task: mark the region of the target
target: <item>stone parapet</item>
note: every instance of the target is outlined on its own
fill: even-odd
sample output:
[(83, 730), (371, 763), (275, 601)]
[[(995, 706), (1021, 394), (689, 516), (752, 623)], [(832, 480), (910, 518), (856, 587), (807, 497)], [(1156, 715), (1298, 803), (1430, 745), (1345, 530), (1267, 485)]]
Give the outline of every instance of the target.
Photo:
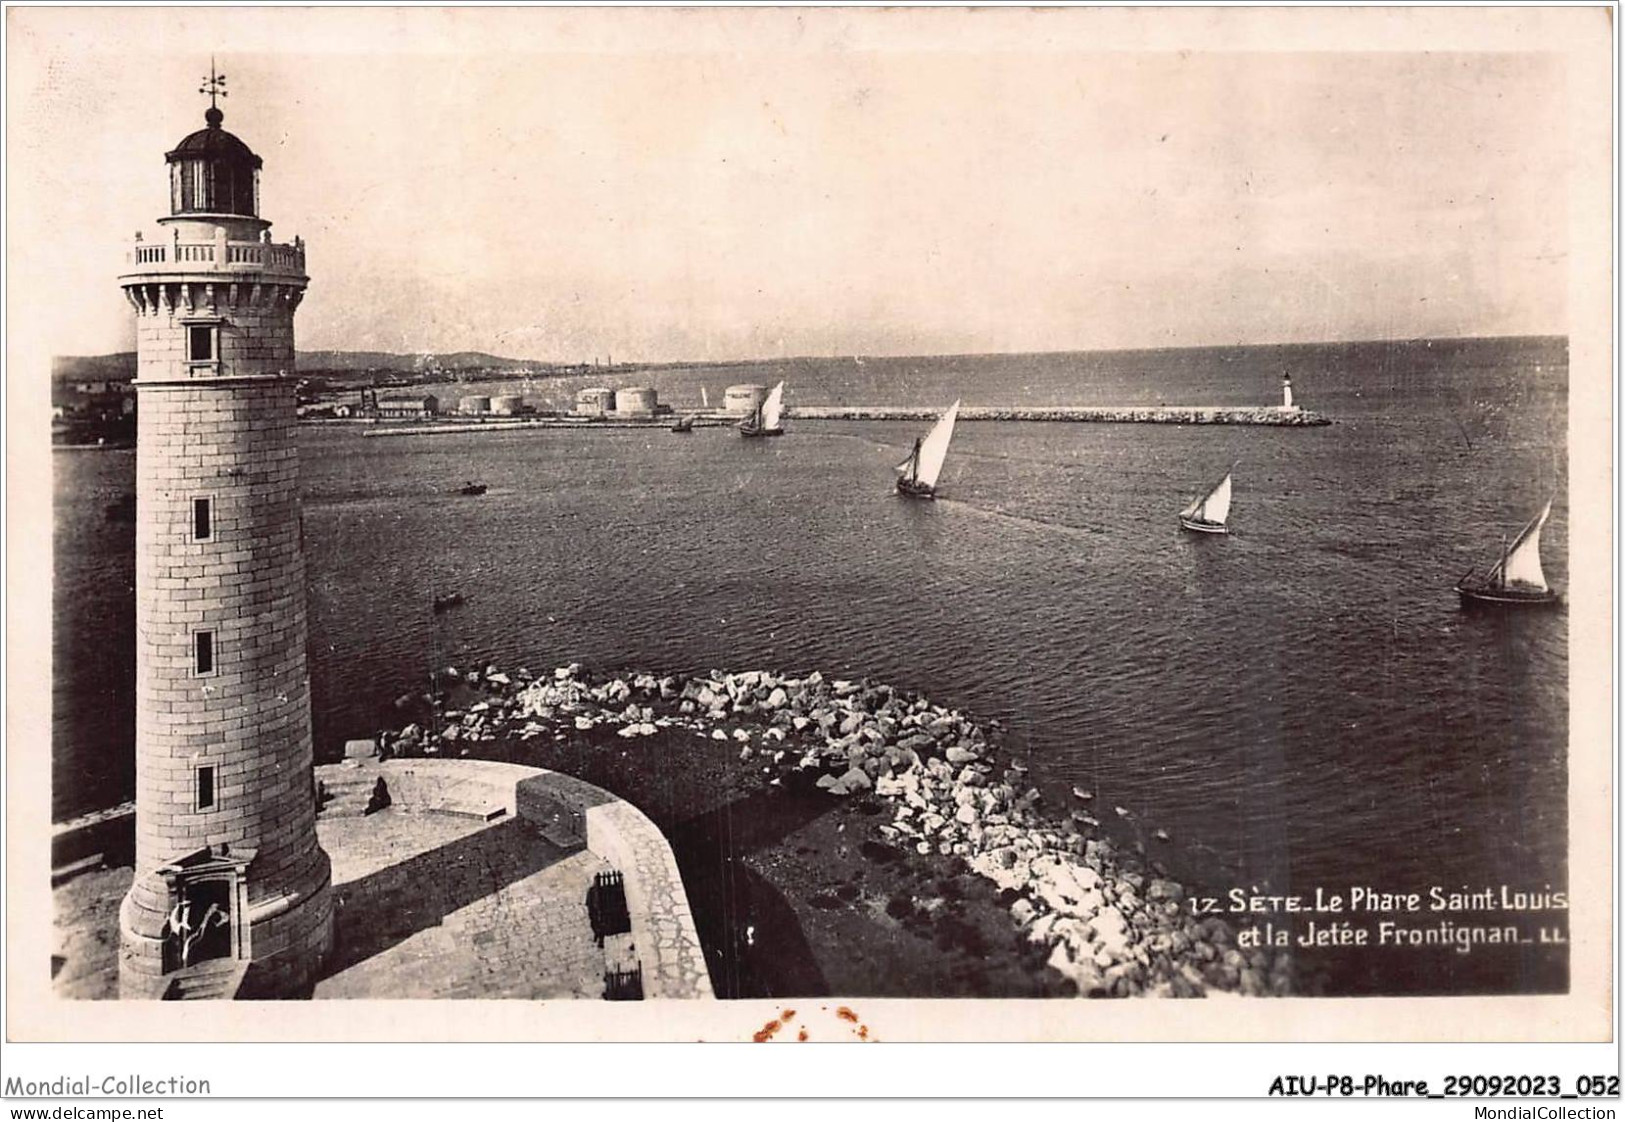
[(588, 849), (625, 874), (625, 891), (633, 933), (643, 967), (643, 986), (646, 997), (689, 998), (714, 996), (704, 955), (675, 858), (663, 835), (641, 811), (626, 801), (617, 799), (585, 810)]

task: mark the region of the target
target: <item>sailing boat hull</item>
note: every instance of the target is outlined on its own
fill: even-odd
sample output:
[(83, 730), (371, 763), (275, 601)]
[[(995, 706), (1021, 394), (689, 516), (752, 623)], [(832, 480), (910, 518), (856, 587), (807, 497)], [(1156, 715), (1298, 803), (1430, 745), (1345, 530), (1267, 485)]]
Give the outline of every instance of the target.
[(936, 496), (935, 488), (920, 482), (907, 479), (897, 479), (896, 484), (896, 489), (899, 494), (906, 497), (924, 500), (934, 500)]
[(1549, 589), (1542, 590), (1538, 589), (1499, 588), (1492, 585), (1473, 585), (1464, 580), (1455, 586), (1463, 607), (1473, 607), (1552, 606), (1560, 603), (1560, 596), (1556, 591)]
[(784, 435), (785, 429), (779, 428), (765, 429), (755, 425), (741, 424), (739, 430), (741, 436), (749, 438), (771, 437)]
[(1228, 534), (1228, 529), (1226, 525), (1180, 515), (1179, 522), (1182, 528), (1188, 531), (1206, 534)]

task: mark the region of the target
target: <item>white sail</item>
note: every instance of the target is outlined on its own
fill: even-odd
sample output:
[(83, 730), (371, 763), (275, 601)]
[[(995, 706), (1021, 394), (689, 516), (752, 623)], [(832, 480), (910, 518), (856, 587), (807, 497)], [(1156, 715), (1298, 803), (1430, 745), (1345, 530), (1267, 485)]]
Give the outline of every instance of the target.
[(921, 444), (917, 472), (917, 481), (928, 487), (935, 487), (946, 457), (961, 402), (956, 401), (941, 417)]
[(763, 429), (769, 431), (779, 428), (782, 412), (783, 384), (781, 380), (768, 395), (761, 408), (761, 424)]
[(1195, 501), (1181, 512), (1182, 516), (1223, 526), (1227, 519), (1231, 503), (1232, 489), (1232, 473), (1227, 472), (1223, 479), (1203, 497)]
[(1549, 500), (1538, 516), (1527, 525), (1507, 551), (1500, 564), (1502, 585), (1514, 584), (1546, 591), (1548, 587), (1541, 565), (1540, 554), (1540, 533), (1549, 515), (1552, 504)]
[(702, 400), (702, 407), (709, 409), (708, 395), (706, 387), (702, 386), (701, 388)]

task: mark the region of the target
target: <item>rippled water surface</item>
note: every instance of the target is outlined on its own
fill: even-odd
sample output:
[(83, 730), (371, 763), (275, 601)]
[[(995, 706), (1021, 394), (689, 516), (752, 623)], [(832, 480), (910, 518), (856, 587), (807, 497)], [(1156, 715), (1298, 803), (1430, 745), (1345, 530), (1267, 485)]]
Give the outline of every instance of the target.
[[(301, 436), (317, 751), (374, 731), (390, 699), (423, 685), (431, 667), (483, 662), (695, 669), (764, 666), (879, 678), (1002, 721), (1048, 794), (1065, 807), (1073, 784), (1095, 791), (1097, 813), (1128, 809), (1127, 837), (1169, 831), (1169, 863), (1212, 886), (1263, 884), (1302, 892), (1311, 886), (1557, 885), (1566, 881), (1567, 612), (1463, 613), (1450, 587), (1556, 492), (1543, 555), (1553, 584), (1567, 587), (1566, 360), (1562, 342), (1530, 340), (1071, 356), (826, 361), (682, 372), (652, 379), (679, 406), (736, 381), (790, 378), (793, 402), (1230, 403), (1268, 400), (1288, 366), (1304, 403), (1338, 420), (1326, 428), (961, 423), (934, 504), (896, 499), (890, 476), (919, 425), (802, 422), (781, 440), (744, 441), (731, 431), (546, 431), (370, 438), (353, 429), (312, 429)], [(103, 507), (134, 485), (131, 453), (58, 452), (56, 811), (61, 816), (125, 796), (131, 783), (133, 530), (104, 518)], [(1200, 539), (1177, 529), (1176, 510), (1236, 459), (1232, 536)], [(431, 600), (456, 590), (466, 606), (436, 617)], [(1518, 985), (1561, 985), (1539, 962)], [(466, 478), (490, 485), (481, 499), (449, 493)]]

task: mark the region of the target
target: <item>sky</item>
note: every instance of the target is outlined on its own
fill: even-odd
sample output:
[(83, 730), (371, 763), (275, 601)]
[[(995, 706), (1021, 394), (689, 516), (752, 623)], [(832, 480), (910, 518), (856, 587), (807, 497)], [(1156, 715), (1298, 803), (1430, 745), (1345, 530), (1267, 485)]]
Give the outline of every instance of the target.
[(8, 144), (11, 322), (29, 324), (52, 353), (102, 353), (134, 347), (131, 316), (114, 279), (133, 235), (168, 209), (163, 153), (201, 123), (208, 99), (195, 92), (213, 51), (229, 88), (225, 125), (263, 157), (262, 210), (277, 240), (306, 239), (311, 286), (296, 323), (300, 349), (482, 351), (525, 359), (665, 361), (812, 355), (1003, 352), (1566, 332), (1572, 138), (1563, 55), (1515, 49), (1360, 50), (1361, 34), (1274, 35), (1179, 16), (1180, 35), (1112, 13), (433, 10), (10, 10)]

